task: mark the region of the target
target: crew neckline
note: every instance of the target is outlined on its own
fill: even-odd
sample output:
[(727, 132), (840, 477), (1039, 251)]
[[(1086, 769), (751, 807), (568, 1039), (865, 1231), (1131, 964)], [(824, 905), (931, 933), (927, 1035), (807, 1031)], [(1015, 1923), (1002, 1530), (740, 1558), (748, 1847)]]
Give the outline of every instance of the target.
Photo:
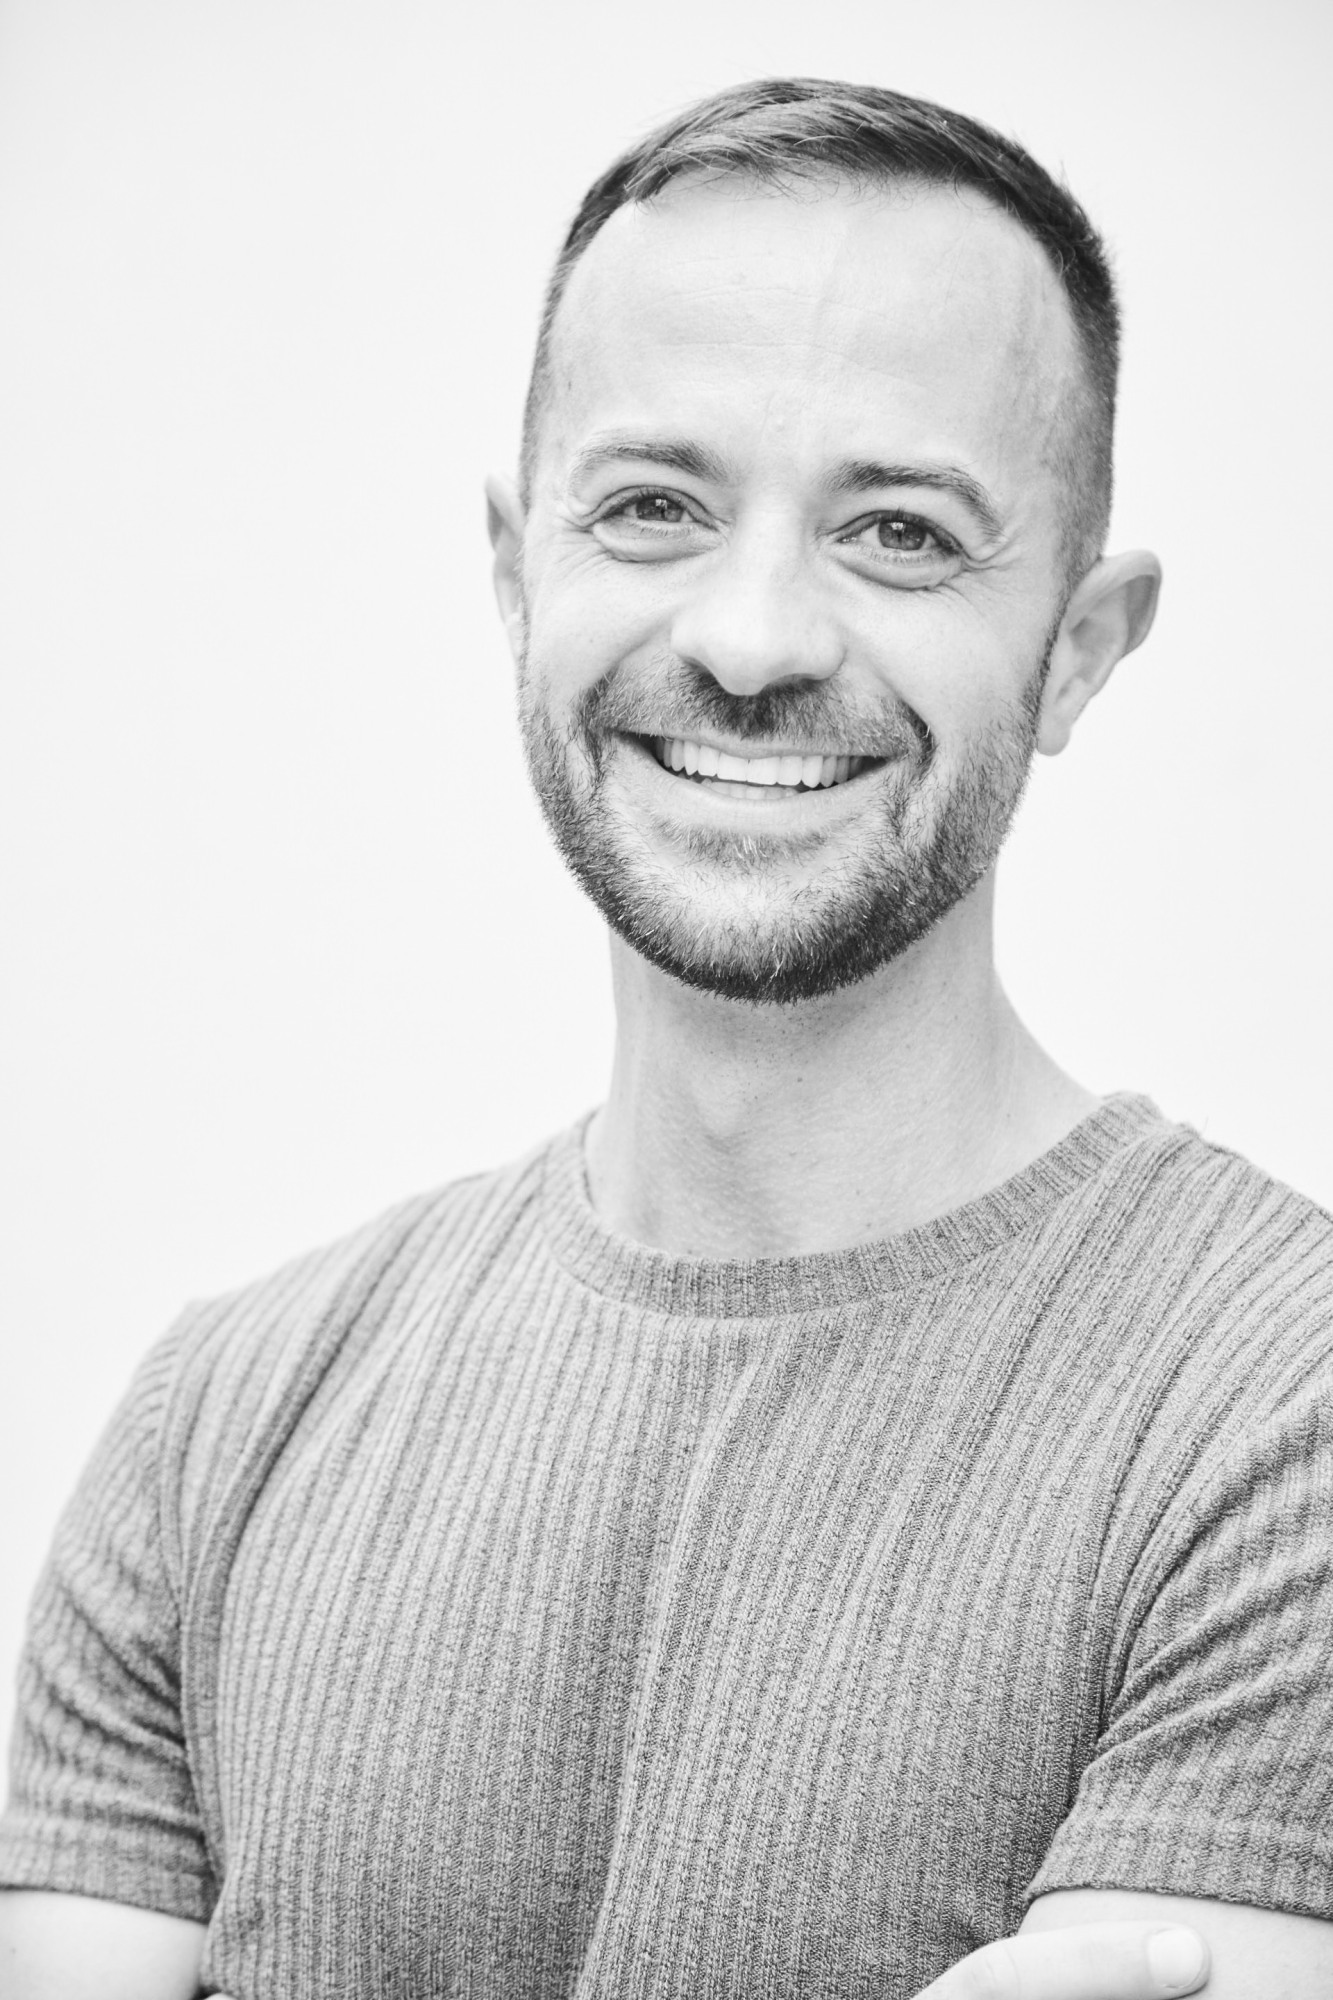
[(782, 1258), (715, 1260), (667, 1253), (614, 1233), (603, 1224), (593, 1207), (586, 1174), (584, 1139), (591, 1111), (551, 1142), (544, 1161), (542, 1203), (546, 1233), (560, 1263), (589, 1288), (608, 1297), (671, 1314), (709, 1318), (772, 1317), (833, 1308), (871, 1299), (885, 1291), (938, 1279), (1044, 1220), (1061, 1201), (1095, 1177), (1121, 1149), (1168, 1122), (1148, 1096), (1114, 1092), (1050, 1149), (1007, 1180), (949, 1212), (889, 1237), (838, 1249)]

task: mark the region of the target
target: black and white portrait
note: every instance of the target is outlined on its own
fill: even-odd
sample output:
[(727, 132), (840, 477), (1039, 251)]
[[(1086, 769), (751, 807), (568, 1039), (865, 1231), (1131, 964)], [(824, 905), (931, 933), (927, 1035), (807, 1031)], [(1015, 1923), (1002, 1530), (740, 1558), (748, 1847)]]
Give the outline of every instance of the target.
[(339, 1), (11, 0), (0, 12), (0, 532), (6, 916), (0, 1635), (10, 1793), (0, 1821), (0, 2000), (1159, 2000), (1321, 2000), (1333, 1985), (1333, 1064), (1328, 1060), (1330, 233), (1333, 18), (1310, 0), (825, 12), (794, 4), (486, 10)]

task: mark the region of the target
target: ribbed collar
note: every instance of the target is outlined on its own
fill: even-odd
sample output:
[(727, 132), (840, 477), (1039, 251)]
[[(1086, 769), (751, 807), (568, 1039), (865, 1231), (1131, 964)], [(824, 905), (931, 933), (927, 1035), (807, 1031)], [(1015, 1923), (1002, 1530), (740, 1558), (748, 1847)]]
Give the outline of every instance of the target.
[(545, 1158), (542, 1201), (547, 1234), (561, 1263), (589, 1287), (606, 1296), (662, 1312), (695, 1317), (768, 1317), (830, 1308), (874, 1298), (885, 1291), (938, 1278), (1040, 1223), (1057, 1205), (1095, 1177), (1118, 1152), (1154, 1129), (1170, 1129), (1155, 1105), (1143, 1095), (1113, 1094), (1051, 1149), (1007, 1181), (953, 1211), (894, 1236), (845, 1249), (786, 1258), (720, 1261), (670, 1255), (613, 1234), (599, 1220), (590, 1201), (584, 1161), (584, 1135), (591, 1113), (552, 1142)]

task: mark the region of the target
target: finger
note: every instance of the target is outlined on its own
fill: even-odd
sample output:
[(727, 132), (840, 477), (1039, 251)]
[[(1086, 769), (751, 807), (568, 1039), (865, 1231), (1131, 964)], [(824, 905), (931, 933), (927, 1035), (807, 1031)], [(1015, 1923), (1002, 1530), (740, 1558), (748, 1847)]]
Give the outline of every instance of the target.
[(1199, 1933), (1181, 1926), (1121, 1921), (1070, 1926), (998, 1940), (961, 1960), (918, 1996), (918, 2000), (1165, 2000), (1197, 1990), (1208, 1976), (1208, 1948)]

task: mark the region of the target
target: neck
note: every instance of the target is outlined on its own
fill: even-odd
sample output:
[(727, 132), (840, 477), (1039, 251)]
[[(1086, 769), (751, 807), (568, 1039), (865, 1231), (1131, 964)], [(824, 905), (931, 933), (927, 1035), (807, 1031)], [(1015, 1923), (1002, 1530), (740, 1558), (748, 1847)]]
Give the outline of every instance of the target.
[(604, 1222), (617, 1233), (673, 1253), (716, 1258), (785, 1257), (882, 1238), (946, 1212), (1005, 1180), (1055, 1143), (1093, 1109), (1097, 1100), (1057, 1069), (1022, 1026), (998, 983), (991, 954), (993, 886), (989, 877), (919, 944), (869, 980), (818, 1001), (779, 1008), (737, 1003), (687, 989), (613, 939), (617, 1042), (610, 1096), (588, 1131), (588, 1170), (594, 1204)]

